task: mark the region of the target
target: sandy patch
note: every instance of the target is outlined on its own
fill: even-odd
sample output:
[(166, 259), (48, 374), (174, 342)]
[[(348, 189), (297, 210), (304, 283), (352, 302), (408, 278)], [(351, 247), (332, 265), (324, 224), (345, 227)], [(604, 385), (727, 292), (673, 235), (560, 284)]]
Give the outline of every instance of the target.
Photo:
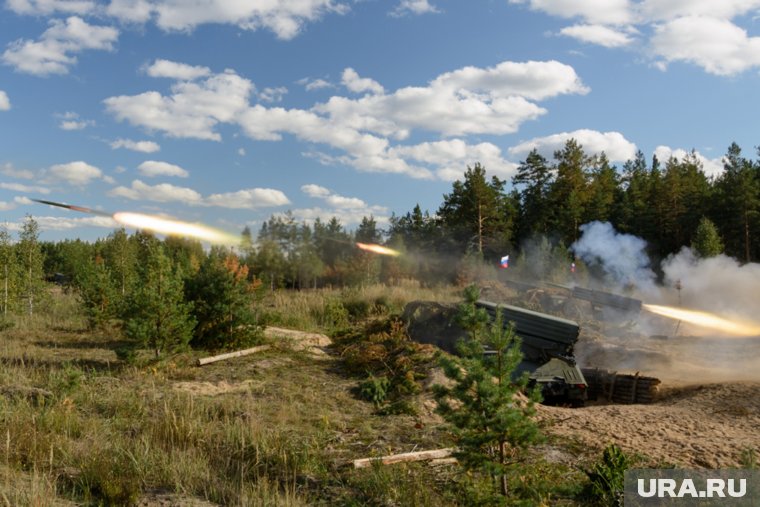
[(573, 438), (594, 449), (600, 450), (610, 443), (616, 443), (628, 452), (644, 454), (656, 460), (684, 467), (709, 468), (735, 467), (741, 464), (742, 452), (750, 448), (760, 454), (760, 383), (749, 382), (672, 387), (664, 386), (661, 398), (657, 403), (645, 405), (600, 405), (575, 409), (539, 406), (539, 419), (547, 424), (546, 433)]
[(317, 333), (312, 333), (270, 326), (264, 329), (264, 333), (265, 337), (272, 339), (276, 338), (284, 341), (294, 350), (305, 350), (317, 356), (323, 356), (327, 354), (326, 348), (333, 343), (328, 336)]
[(223, 380), (218, 382), (198, 381), (186, 381), (176, 382), (172, 384), (172, 388), (176, 390), (200, 396), (217, 396), (225, 394), (240, 393), (248, 393), (254, 384), (253, 380), (248, 380), (235, 383), (229, 383)]

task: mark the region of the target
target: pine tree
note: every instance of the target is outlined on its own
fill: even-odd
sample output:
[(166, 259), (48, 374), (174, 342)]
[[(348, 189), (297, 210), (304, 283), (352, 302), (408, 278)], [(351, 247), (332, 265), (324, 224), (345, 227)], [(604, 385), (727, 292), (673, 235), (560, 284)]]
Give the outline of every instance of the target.
[(23, 296), (27, 301), (28, 314), (31, 315), (34, 313), (35, 304), (42, 294), (44, 285), (43, 268), (43, 260), (41, 248), (38, 238), (39, 236), (39, 226), (32, 216), (27, 215), (22, 227), (19, 237), (19, 241), (16, 245), (16, 250), (19, 264), (22, 275), (20, 284)]
[(185, 292), (188, 300), (192, 305), (192, 314), (197, 322), (191, 343), (192, 347), (208, 349), (237, 348), (251, 345), (259, 340), (261, 335), (261, 328), (256, 325), (256, 316), (253, 309), (255, 292), (261, 285), (260, 280), (248, 281), (248, 267), (240, 262), (234, 254), (219, 248), (214, 248), (203, 262), (198, 272), (187, 282)]
[(703, 216), (692, 239), (691, 246), (698, 256), (704, 258), (716, 256), (723, 253), (724, 247), (717, 229), (713, 222)]
[(102, 257), (98, 255), (86, 271), (79, 276), (79, 297), (87, 319), (90, 329), (103, 327), (112, 319), (118, 316), (122, 308), (121, 304), (123, 296), (119, 292), (111, 272)]
[(16, 298), (16, 292), (18, 280), (17, 272), (18, 264), (15, 257), (10, 235), (5, 227), (0, 227), (0, 308), (3, 318), (7, 318), (9, 312)]
[(554, 155), (556, 162), (556, 177), (551, 189), (551, 208), (553, 212), (553, 225), (565, 244), (571, 244), (579, 238), (579, 228), (582, 223), (588, 198), (586, 167), (589, 161), (580, 144), (575, 139), (569, 139), (562, 150), (556, 151)]
[(517, 173), (512, 180), (512, 184), (522, 188), (519, 192), (520, 211), (519, 232), (520, 239), (525, 239), (536, 233), (543, 234), (548, 234), (551, 208), (548, 201), (549, 193), (553, 179), (552, 170), (547, 160), (534, 148), (517, 169)]
[[(519, 395), (527, 386), (527, 375), (514, 379), (514, 373), (522, 358), (519, 337), (515, 336), (512, 324), (505, 327), (500, 310), (491, 325), (484, 324), (484, 314), (472, 305), (478, 294), (471, 291), (461, 311), (459, 321), (470, 333), (470, 338), (459, 345), (461, 359), (444, 359), (442, 363), (446, 376), (455, 382), (451, 387), (435, 386), (435, 392), (439, 405), (438, 411), (451, 426), (458, 445), (455, 455), (465, 469), (486, 474), (496, 481), (500, 495), (508, 496), (508, 476), (526, 448), (540, 439), (537, 423), (533, 419), (539, 391), (534, 390), (529, 398), (520, 401)], [(484, 355), (486, 347), (493, 353)]]
[(192, 305), (184, 301), (183, 278), (164, 251), (163, 245), (157, 242), (146, 242), (146, 255), (144, 270), (138, 286), (132, 294), (125, 315), (125, 333), (127, 337), (144, 346), (153, 349), (157, 358), (164, 350), (176, 350), (184, 348), (190, 341), (195, 322), (190, 313)]

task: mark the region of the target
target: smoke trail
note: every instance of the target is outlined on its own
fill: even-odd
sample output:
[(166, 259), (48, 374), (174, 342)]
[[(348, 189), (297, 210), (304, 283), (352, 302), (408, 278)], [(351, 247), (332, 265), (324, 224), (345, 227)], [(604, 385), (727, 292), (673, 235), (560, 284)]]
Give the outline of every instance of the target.
[(701, 309), (719, 313), (727, 316), (741, 317), (757, 320), (760, 315), (760, 264), (750, 263), (742, 265), (736, 260), (724, 255), (708, 258), (697, 258), (691, 249), (684, 247), (680, 252), (667, 258), (662, 264), (666, 285), (673, 287), (680, 281), (682, 306)]
[(649, 266), (650, 262), (645, 250), (646, 242), (642, 239), (632, 235), (618, 233), (610, 223), (594, 221), (581, 226), (582, 237), (569, 248), (590, 267), (600, 267), (604, 274), (605, 282), (622, 287), (634, 287), (644, 294), (651, 294), (655, 292), (655, 275)]

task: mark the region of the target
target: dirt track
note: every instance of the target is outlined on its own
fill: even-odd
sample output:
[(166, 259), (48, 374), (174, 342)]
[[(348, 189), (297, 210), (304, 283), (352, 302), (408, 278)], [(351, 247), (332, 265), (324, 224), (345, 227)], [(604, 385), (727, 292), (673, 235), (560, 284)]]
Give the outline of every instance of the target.
[(616, 443), (629, 452), (644, 454), (663, 465), (667, 463), (684, 467), (715, 468), (741, 466), (742, 452), (752, 447), (756, 456), (760, 453), (760, 382), (744, 382), (673, 387), (663, 387), (661, 400), (651, 405), (601, 405), (575, 409), (543, 406), (539, 408), (540, 419), (547, 424), (547, 433), (572, 438), (589, 447), (600, 450), (610, 443)]

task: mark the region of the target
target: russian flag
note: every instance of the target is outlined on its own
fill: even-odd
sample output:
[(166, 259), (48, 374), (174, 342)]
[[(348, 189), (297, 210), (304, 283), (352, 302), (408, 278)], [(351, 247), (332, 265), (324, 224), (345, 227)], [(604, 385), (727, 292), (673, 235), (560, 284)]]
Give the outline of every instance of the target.
[(501, 268), (508, 268), (509, 266), (509, 255), (505, 255), (507, 256), (502, 257), (500, 261), (500, 264)]

